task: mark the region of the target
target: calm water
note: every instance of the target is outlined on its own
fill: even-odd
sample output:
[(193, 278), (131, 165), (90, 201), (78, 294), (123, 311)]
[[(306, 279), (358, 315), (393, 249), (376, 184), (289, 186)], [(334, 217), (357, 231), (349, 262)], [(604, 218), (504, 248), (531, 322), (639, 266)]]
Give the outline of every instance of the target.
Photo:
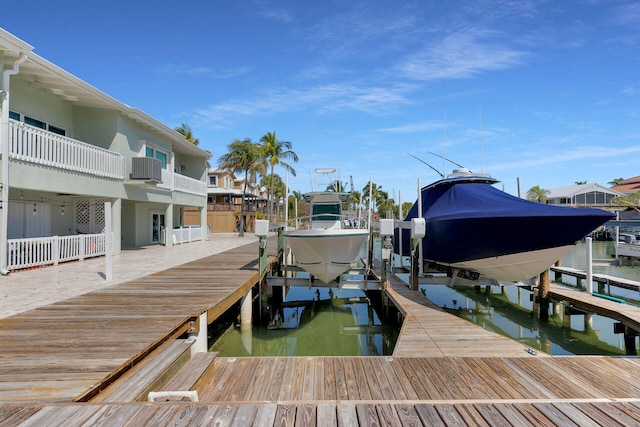
[[(284, 300), (289, 305), (276, 314), (271, 326), (230, 327), (210, 348), (225, 357), (256, 356), (308, 356), (387, 355), (392, 353), (398, 333), (396, 328), (385, 324), (371, 305), (366, 303), (364, 291), (298, 287), (290, 289)], [(451, 288), (444, 285), (421, 285), (421, 291), (431, 300), (448, 311), (490, 330), (521, 342), (523, 346), (555, 355), (581, 355), (585, 354), (626, 355), (623, 335), (613, 333), (614, 320), (593, 314), (590, 324), (585, 324), (585, 317), (581, 315), (571, 316), (570, 328), (563, 327), (561, 315), (551, 315), (548, 322), (541, 322), (532, 315), (531, 292), (514, 286), (468, 287)], [(593, 273), (602, 273), (640, 281), (640, 267), (621, 267), (595, 264)], [(586, 267), (586, 245), (582, 243), (575, 246), (563, 259), (564, 266), (582, 269)], [(612, 242), (593, 242), (593, 259), (610, 259), (615, 250)], [(612, 294), (626, 298), (640, 299), (638, 292), (612, 289)], [(572, 277), (564, 279), (570, 284), (574, 284)]]
[(548, 322), (542, 322), (534, 318), (530, 298), (531, 292), (509, 284), (503, 288), (496, 286), (476, 288), (467, 286), (451, 288), (444, 285), (427, 285), (420, 288), (426, 297), (451, 313), (477, 324), (487, 329), (521, 342), (524, 346), (555, 355), (584, 355), (589, 354), (612, 355), (622, 355), (626, 353), (622, 335), (613, 334), (613, 320), (593, 314), (591, 326), (585, 326), (584, 316), (580, 315), (571, 316), (571, 328), (563, 328), (561, 315), (550, 316)]
[(391, 354), (398, 334), (396, 328), (385, 324), (367, 300), (364, 291), (332, 288), (313, 288), (292, 287), (285, 298), (287, 306), (274, 315), (274, 319), (269, 326), (253, 326), (243, 330), (240, 326), (230, 328), (211, 346), (211, 351), (218, 351), (220, 356), (339, 356), (362, 355), (378, 356)]

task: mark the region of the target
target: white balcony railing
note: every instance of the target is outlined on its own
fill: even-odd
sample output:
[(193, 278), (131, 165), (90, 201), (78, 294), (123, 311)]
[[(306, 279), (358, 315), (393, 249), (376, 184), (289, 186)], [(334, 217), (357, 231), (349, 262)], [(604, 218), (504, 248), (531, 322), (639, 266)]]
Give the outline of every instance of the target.
[(9, 120), (9, 155), (11, 159), (20, 160), (109, 178), (125, 179), (125, 157), (118, 153), (104, 149), (19, 122), (14, 120)]
[(106, 234), (82, 234), (80, 235), (58, 236), (41, 237), (37, 238), (8, 239), (7, 266), (8, 270), (12, 270), (49, 265), (56, 265), (60, 262), (76, 260), (105, 255), (106, 251)]
[(166, 188), (172, 191), (177, 191), (199, 195), (206, 196), (207, 192), (207, 186), (206, 182), (194, 179), (181, 174), (173, 173), (165, 169), (162, 169), (162, 182), (158, 184), (158, 187)]
[(206, 182), (198, 180), (182, 175), (178, 174), (174, 174), (174, 189), (182, 192), (191, 193), (199, 195), (207, 195), (207, 186)]

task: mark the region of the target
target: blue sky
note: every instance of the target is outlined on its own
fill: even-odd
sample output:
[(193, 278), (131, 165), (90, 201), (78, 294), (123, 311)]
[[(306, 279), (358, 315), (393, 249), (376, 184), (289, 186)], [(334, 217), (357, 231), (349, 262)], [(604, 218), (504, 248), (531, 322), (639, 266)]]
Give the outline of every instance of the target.
[(3, 3), (0, 26), (35, 47), (36, 53), (124, 103), (137, 107), (174, 128), (184, 121), (191, 126), (203, 149), (211, 150), (213, 165), (232, 140), (250, 138), (257, 142), (267, 131), (276, 131), (279, 140), (290, 141), (301, 160), (295, 165), (297, 177), (289, 177), (291, 190), (310, 191), (312, 170), (318, 167), (339, 167), (344, 183), (351, 177), (359, 191), (371, 178), (393, 197), (402, 192), (402, 201), (415, 201), (418, 178), (424, 185), (439, 178), (433, 170), (406, 154), (411, 153), (441, 171), (451, 172), (452, 165), (429, 153), (441, 154), (475, 171), (489, 173), (502, 182), (497, 186), (515, 195), (519, 176), (523, 193), (535, 184), (548, 189), (585, 181), (605, 185), (614, 178), (640, 176), (640, 3), (636, 1), (544, 1), (528, 0), (420, 1), (341, 0), (307, 1), (171, 1), (69, 0), (64, 2), (23, 0)]

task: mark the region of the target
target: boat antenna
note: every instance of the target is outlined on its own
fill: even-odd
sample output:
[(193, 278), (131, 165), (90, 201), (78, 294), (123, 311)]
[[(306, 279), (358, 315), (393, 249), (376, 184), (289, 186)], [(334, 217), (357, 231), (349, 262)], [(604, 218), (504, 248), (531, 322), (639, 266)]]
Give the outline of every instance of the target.
[(479, 110), (480, 116), (480, 155), (481, 169), (481, 173), (483, 173), (483, 136), (482, 117), (482, 107), (480, 107), (480, 112)]
[(443, 175), (446, 174), (446, 106), (444, 109), (444, 116), (443, 137), (443, 154), (441, 157), (443, 160)]
[(435, 168), (421, 159), (417, 157), (410, 153), (407, 153), (407, 154), (428, 166), (433, 170), (440, 175), (440, 177), (444, 179), (445, 178), (444, 174), (439, 171)]
[(429, 153), (443, 159), (443, 160), (448, 161), (453, 164), (461, 168), (464, 168), (464, 166), (460, 165), (460, 164), (453, 161), (449, 159), (435, 153), (429, 151)]

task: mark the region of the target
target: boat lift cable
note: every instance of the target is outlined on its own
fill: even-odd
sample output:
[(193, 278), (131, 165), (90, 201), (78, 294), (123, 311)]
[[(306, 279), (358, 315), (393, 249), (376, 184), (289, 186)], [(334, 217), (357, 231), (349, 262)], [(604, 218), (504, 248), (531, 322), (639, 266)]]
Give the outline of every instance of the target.
[(410, 153), (407, 153), (407, 154), (421, 162), (428, 166), (433, 170), (440, 175), (440, 177), (444, 179), (445, 178), (444, 174), (439, 171), (435, 168), (421, 159), (417, 157)]

